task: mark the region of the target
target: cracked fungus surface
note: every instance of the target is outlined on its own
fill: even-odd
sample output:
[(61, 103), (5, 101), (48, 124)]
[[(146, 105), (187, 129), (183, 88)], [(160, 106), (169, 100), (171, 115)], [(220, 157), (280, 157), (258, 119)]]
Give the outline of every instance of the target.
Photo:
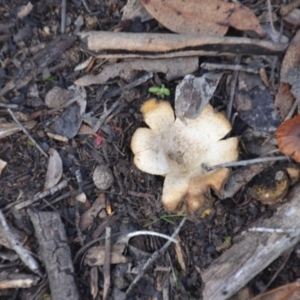
[(156, 99), (151, 99), (144, 103), (141, 109), (145, 121), (149, 128), (140, 128), (134, 133), (131, 144), (132, 151), (135, 155), (134, 162), (139, 169), (150, 174), (165, 176), (162, 198), (162, 201), (167, 211), (173, 211), (179, 208), (182, 203), (191, 214), (202, 208), (203, 210), (213, 205), (209, 195), (210, 188), (214, 189), (217, 193), (222, 191), (224, 183), (228, 176), (229, 170), (225, 168), (208, 172), (202, 167), (202, 163), (208, 166), (234, 161), (238, 158), (237, 146), (238, 142), (236, 138), (223, 139), (231, 129), (231, 126), (223, 114), (214, 112), (212, 106), (208, 104), (196, 119), (186, 119), (185, 123), (179, 119), (175, 119), (173, 110), (169, 102), (165, 101), (158, 102)]

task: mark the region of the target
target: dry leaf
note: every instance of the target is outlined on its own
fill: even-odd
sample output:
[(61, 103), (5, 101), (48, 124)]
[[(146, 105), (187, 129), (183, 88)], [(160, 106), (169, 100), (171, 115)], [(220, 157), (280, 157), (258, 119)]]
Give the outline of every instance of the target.
[(280, 287), (267, 292), (263, 293), (252, 299), (253, 300), (298, 300), (300, 297), (300, 282), (296, 282), (288, 284), (287, 284)]
[[(300, 44), (300, 31), (299, 29), (295, 36), (291, 42), (287, 50), (281, 66), (280, 74), (281, 76), (286, 73), (291, 69), (298, 66), (300, 63), (300, 50), (299, 52)], [(294, 100), (294, 98), (291, 92), (291, 88), (288, 84), (281, 82), (276, 96), (275, 103), (276, 106), (279, 110), (282, 119), (285, 119), (292, 107)]]
[(55, 87), (54, 87), (49, 91), (47, 93), (45, 99), (45, 104), (50, 108), (59, 108), (63, 105), (74, 96), (74, 92), (69, 90), (64, 89), (57, 86)]
[[(261, 132), (274, 133), (281, 122), (281, 119), (277, 110), (274, 104), (274, 100), (273, 96), (268, 89), (266, 89), (258, 74), (250, 74), (243, 72), (239, 72), (239, 89), (235, 96), (234, 105), (239, 114), (240, 118), (253, 129)], [(261, 101), (262, 98), (265, 101)]]
[(139, 1), (140, 0), (128, 0), (126, 5), (122, 8), (123, 15), (122, 16), (122, 20), (126, 20), (130, 19), (132, 20), (136, 18), (140, 18), (142, 22), (148, 21), (148, 20), (152, 19), (152, 18), (146, 10), (141, 4)]
[(22, 19), (28, 15), (31, 11), (33, 7), (32, 3), (30, 2), (29, 2), (25, 5), (19, 6), (17, 9), (17, 14), (18, 18)]
[(73, 100), (77, 102), (67, 107), (64, 111), (58, 118), (55, 123), (53, 127), (54, 131), (58, 134), (69, 139), (73, 138), (77, 133), (82, 123), (82, 115), (85, 113), (87, 101), (87, 96), (86, 91), (83, 87), (73, 86), (72, 87), (74, 90), (74, 96)]
[[(96, 246), (89, 249), (86, 255), (84, 262), (85, 265), (94, 266), (101, 266), (104, 264), (105, 258), (105, 246)], [(111, 259), (110, 257), (111, 264), (116, 264), (125, 263), (128, 261), (127, 257), (126, 257), (122, 254), (124, 250), (126, 245), (124, 244), (116, 244), (112, 246), (111, 253)]]
[(284, 21), (290, 24), (290, 25), (295, 27), (300, 25), (300, 9), (296, 8), (298, 9), (294, 9), (290, 12), (284, 17)]
[(3, 169), (4, 169), (7, 164), (7, 162), (3, 161), (5, 160), (0, 159), (0, 176), (1, 174)]
[(175, 113), (177, 117), (182, 118), (187, 118), (194, 119), (198, 117), (203, 109), (209, 102), (214, 93), (223, 74), (224, 73), (207, 73), (197, 78), (192, 75), (185, 76), (181, 83), (176, 87), (175, 100)]
[(186, 74), (195, 72), (198, 68), (198, 57), (190, 57), (188, 58), (182, 58), (160, 59), (153, 59), (149, 60), (145, 59), (140, 59), (131, 61), (127, 61), (105, 66), (102, 70), (98, 75), (87, 75), (75, 81), (75, 84), (81, 86), (86, 86), (94, 84), (102, 84), (106, 83), (109, 79), (114, 78), (118, 76), (122, 77), (126, 77), (135, 70), (141, 70), (158, 73), (156, 72), (166, 73), (166, 80), (172, 80), (179, 77), (185, 76)]
[(62, 161), (60, 156), (56, 150), (50, 147), (49, 152), (50, 156), (48, 166), (44, 188), (44, 191), (49, 189), (56, 185), (60, 180), (62, 176), (63, 170)]
[(164, 26), (174, 32), (181, 33), (192, 33), (213, 36), (224, 36), (230, 26), (243, 31), (248, 30), (256, 32), (260, 36), (264, 36), (264, 32), (260, 25), (258, 20), (252, 10), (243, 5), (219, 0), (191, 0), (187, 1), (183, 0), (167, 0), (163, 1), (159, 0), (139, 0), (141, 2), (149, 13)]
[(167, 211), (182, 210), (181, 204), (186, 204), (187, 212), (201, 214), (204, 210), (211, 207), (213, 202), (209, 196), (210, 187), (219, 194), (222, 191), (223, 185), (229, 174), (229, 170), (224, 168), (208, 172), (202, 167), (202, 163), (208, 166), (234, 161), (238, 158), (237, 146), (238, 142), (237, 138), (233, 138), (223, 139), (231, 129), (231, 125), (223, 114), (219, 113), (215, 113), (211, 105), (207, 105), (197, 119), (186, 119), (183, 123), (178, 117), (175, 121), (174, 112), (169, 102), (163, 101), (158, 103), (155, 99), (151, 99), (144, 103), (141, 109), (146, 123), (150, 128), (140, 128), (134, 133), (131, 143), (131, 148), (135, 156), (134, 161), (135, 165), (142, 171), (152, 174), (165, 176), (162, 198), (162, 201)]
[[(289, 71), (281, 76), (281, 82), (284, 83), (288, 83), (291, 87), (291, 92), (292, 94), (299, 103), (300, 99), (300, 80), (299, 82), (300, 76), (300, 65), (298, 65), (298, 67), (290, 69)], [(299, 106), (298, 109), (299, 111)]]
[(103, 209), (106, 207), (105, 194), (103, 193), (101, 193), (97, 198), (89, 209), (81, 216), (80, 221), (80, 228), (82, 231), (88, 228), (93, 222), (95, 217), (97, 217), (98, 213)]
[[(22, 131), (22, 129), (18, 124), (14, 123), (0, 123), (0, 139), (4, 138), (13, 134), (19, 131)], [(31, 129), (35, 126), (37, 122), (35, 121), (28, 121), (30, 122), (26, 122), (23, 124), (26, 129)]]

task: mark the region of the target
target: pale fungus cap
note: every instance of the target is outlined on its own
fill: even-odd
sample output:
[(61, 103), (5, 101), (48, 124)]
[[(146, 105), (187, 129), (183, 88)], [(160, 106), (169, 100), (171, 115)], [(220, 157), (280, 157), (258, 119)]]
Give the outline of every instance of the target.
[[(134, 161), (135, 165), (142, 171), (155, 175), (160, 175), (165, 176), (162, 198), (162, 201), (167, 211), (173, 211), (179, 208), (180, 204), (184, 201), (186, 205), (188, 212), (193, 213), (197, 211), (201, 208), (208, 208), (207, 200), (209, 196), (210, 188), (213, 188), (217, 193), (221, 191), (226, 180), (229, 174), (229, 170), (224, 168), (208, 172), (201, 165), (211, 166), (237, 160), (238, 156), (238, 152), (237, 148), (238, 142), (237, 138), (222, 139), (228, 134), (231, 129), (231, 125), (223, 114), (214, 112), (212, 106), (208, 104), (196, 119), (186, 119), (185, 123), (179, 119), (175, 119), (174, 112), (169, 102), (163, 101), (159, 102), (155, 99), (150, 99), (143, 104), (141, 108), (145, 122), (150, 128), (138, 128), (132, 137), (131, 148), (135, 156)], [(210, 200), (210, 206), (213, 204)]]

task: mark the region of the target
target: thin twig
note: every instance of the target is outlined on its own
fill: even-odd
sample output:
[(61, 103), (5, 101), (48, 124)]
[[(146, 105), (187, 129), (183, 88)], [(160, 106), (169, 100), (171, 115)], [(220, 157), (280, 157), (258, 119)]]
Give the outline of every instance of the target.
[(118, 100), (114, 102), (110, 109), (106, 109), (106, 106), (104, 112), (102, 113), (94, 127), (93, 126), (93, 130), (96, 134), (100, 128), (103, 124), (107, 118), (118, 106), (121, 103), (122, 99), (118, 99)]
[(45, 114), (50, 114), (67, 107), (74, 103), (75, 102), (83, 98), (81, 97), (83, 96), (78, 95), (72, 98), (62, 105), (56, 108), (54, 108), (45, 112)]
[(9, 107), (7, 110), (12, 117), (13, 119), (20, 127), (30, 140), (44, 156), (48, 158), (48, 156), (44, 151), (35, 141), (31, 136), (27, 130), (19, 121), (15, 116), (11, 109)]
[(13, 109), (18, 109), (19, 107), (19, 105), (15, 104), (10, 104), (0, 103), (0, 107), (8, 108)]
[(275, 36), (276, 34), (277, 36), (277, 33), (274, 27), (272, 15), (272, 11), (271, 2), (270, 0), (267, 0), (267, 4), (268, 10), (269, 20), (271, 28)]
[[(235, 94), (236, 87), (239, 71), (234, 71), (233, 73), (233, 77), (231, 82), (230, 95), (229, 103), (228, 103), (226, 111), (226, 116), (228, 120), (230, 120), (232, 112), (232, 108)], [(235, 62), (238, 66), (240, 64), (241, 60), (241, 55), (238, 55), (235, 60)]]
[(66, 14), (67, 2), (66, 0), (62, 0), (61, 9), (61, 33), (65, 33), (66, 23)]
[(136, 284), (141, 278), (147, 269), (153, 264), (155, 260), (165, 252), (172, 242), (171, 240), (172, 239), (173, 239), (177, 236), (184, 224), (186, 220), (186, 217), (184, 217), (181, 221), (179, 225), (170, 238), (161, 249), (153, 253), (153, 254), (148, 260), (143, 267), (143, 268), (141, 271), (135, 278), (128, 288), (126, 292), (126, 295), (128, 295)]
[(89, 14), (92, 14), (92, 12), (89, 8), (86, 2), (86, 0), (81, 0), (85, 8)]
[(6, 210), (12, 207), (14, 207), (14, 209), (19, 210), (33, 204), (35, 202), (47, 196), (52, 195), (58, 191), (59, 191), (66, 187), (68, 183), (69, 180), (63, 180), (58, 184), (50, 189), (45, 191), (41, 193), (36, 194), (32, 199), (26, 200), (19, 203), (12, 203), (5, 206), (4, 210)]
[[(78, 204), (78, 200), (75, 198), (77, 197), (73, 197), (73, 199), (75, 206), (75, 222), (76, 226), (77, 234), (79, 241), (80, 245), (83, 246), (84, 244), (83, 236), (80, 227), (80, 216)], [(79, 192), (82, 192), (82, 178), (81, 173), (79, 169), (77, 169), (75, 173), (79, 189)]]
[(284, 234), (297, 232), (296, 231), (300, 229), (293, 228), (289, 228), (285, 229), (281, 228), (275, 228), (257, 227), (251, 227), (253, 228), (248, 228), (247, 231), (241, 233), (244, 234), (247, 232), (255, 232), (272, 233), (282, 233)]
[(290, 110), (288, 114), (284, 120), (285, 121), (291, 118), (292, 118), (292, 117), (294, 114), (297, 108), (298, 104), (299, 104), (297, 99), (296, 99), (293, 104), (291, 109)]
[(106, 227), (105, 240), (105, 260), (103, 268), (104, 281), (103, 296), (103, 300), (106, 300), (108, 296), (108, 292), (109, 290), (111, 278), (110, 274), (111, 256), (111, 229), (110, 227)]
[(167, 235), (160, 233), (152, 231), (137, 231), (133, 232), (121, 237), (118, 241), (118, 243), (125, 243), (127, 244), (129, 240), (133, 237), (143, 235), (148, 235), (157, 236), (168, 240), (169, 241), (174, 243), (176, 244), (179, 242), (175, 239), (174, 239)]
[(234, 162), (230, 162), (213, 166), (209, 167), (203, 164), (202, 163), (202, 167), (208, 171), (209, 171), (222, 168), (232, 167), (241, 166), (245, 166), (250, 164), (254, 164), (263, 162), (276, 161), (284, 160), (288, 160), (289, 158), (285, 156), (279, 156), (277, 157), (269, 157), (259, 158), (241, 161)]
[(264, 287), (262, 291), (261, 289), (261, 293), (266, 291), (272, 283), (276, 278), (278, 275), (286, 265), (287, 262), (290, 257), (291, 254), (296, 246), (294, 246), (289, 249), (289, 250), (286, 251), (284, 259), (279, 268), (278, 267), (275, 273), (269, 281), (267, 285), (265, 286)]
[(225, 64), (207, 63), (202, 63), (201, 66), (201, 68), (209, 70), (224, 70), (237, 71), (241, 71), (250, 73), (259, 74), (260, 70), (257, 68), (252, 68), (247, 66), (239, 65)]
[(104, 100), (120, 95), (123, 91), (131, 89), (140, 85), (146, 82), (153, 77), (153, 73), (150, 72), (142, 76), (136, 80), (122, 87), (107, 93), (103, 96), (103, 98)]

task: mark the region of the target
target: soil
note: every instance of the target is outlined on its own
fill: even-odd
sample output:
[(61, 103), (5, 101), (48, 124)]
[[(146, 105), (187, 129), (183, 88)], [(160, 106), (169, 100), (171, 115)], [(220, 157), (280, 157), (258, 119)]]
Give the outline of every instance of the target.
[[(145, 127), (140, 110), (141, 105), (149, 96), (148, 87), (164, 84), (171, 90), (171, 95), (165, 98), (174, 105), (175, 88), (179, 81), (167, 82), (162, 74), (157, 74), (148, 82), (134, 89), (137, 96), (129, 102), (123, 99), (98, 132), (101, 142), (93, 135), (77, 135), (65, 143), (49, 137), (53, 120), (59, 117), (60, 111), (51, 112), (44, 104), (45, 95), (53, 87), (67, 88), (87, 71), (74, 71), (75, 67), (88, 58), (78, 41), (49, 65), (48, 70), (67, 59), (67, 64), (53, 70), (48, 75), (38, 74), (27, 84), (18, 90), (12, 90), (5, 94), (6, 103), (16, 104), (18, 109), (13, 111), (38, 122), (29, 133), (46, 153), (51, 147), (57, 150), (63, 162), (63, 178), (69, 180), (67, 187), (32, 204), (31, 209), (58, 212), (63, 220), (73, 260), (82, 247), (95, 239), (92, 234), (98, 228), (98, 237), (104, 237), (106, 225), (112, 228), (112, 244), (121, 235), (140, 230), (149, 230), (171, 235), (182, 219), (180, 215), (166, 213), (160, 200), (164, 178), (147, 174), (137, 169), (133, 162), (133, 154), (130, 148), (131, 137), (137, 128)], [(162, 257), (158, 258), (136, 285), (126, 299), (164, 299), (163, 292), (171, 276), (170, 299), (201, 299), (203, 287), (201, 283), (201, 271), (231, 246), (225, 242), (233, 239), (256, 219), (270, 217), (274, 212), (273, 208), (247, 196), (248, 186), (232, 198), (221, 200), (215, 195), (216, 200), (212, 211), (208, 216), (187, 221), (177, 237), (181, 240), (182, 262), (172, 244)], [(39, 255), (39, 247), (26, 210), (6, 210), (9, 204), (30, 199), (43, 190), (48, 165), (48, 161), (21, 130), (0, 140), (0, 158), (8, 163), (0, 176), (0, 205), (9, 223), (27, 237), (25, 244), (35, 255)], [(32, 1), (33, 11), (23, 20), (16, 18), (16, 8), (28, 2), (20, 0), (3, 0), (0, 12), (1, 23), (14, 25), (7, 31), (10, 36), (0, 39), (0, 59), (2, 64), (10, 58), (13, 62), (0, 65), (0, 88), (4, 86), (18, 71), (18, 64), (27, 56), (30, 60), (31, 54), (26, 55), (26, 50), (41, 43), (49, 43), (59, 34), (61, 1)], [(93, 14), (88, 14), (81, 1), (74, 0), (67, 3), (67, 32), (74, 30), (74, 20), (82, 16), (85, 22), (81, 30), (110, 30), (120, 26), (121, 10), (127, 1), (115, 0), (90, 0), (88, 5)], [(131, 239), (129, 245), (143, 251), (139, 259), (129, 247), (125, 253), (130, 258), (130, 262), (111, 266), (111, 286), (108, 299), (120, 299), (147, 258), (165, 243), (165, 239), (149, 236), (139, 236)], [(254, 295), (263, 291), (278, 269), (282, 268), (267, 289), (271, 289), (296, 280), (300, 275), (298, 252), (296, 248), (285, 262), (285, 257), (280, 257), (249, 283), (248, 287)], [(116, 77), (103, 85), (93, 85), (86, 87), (87, 97), (87, 112), (92, 112), (93, 116), (99, 117), (118, 100), (120, 96), (109, 98), (103, 102), (101, 95), (130, 83)], [(49, 291), (49, 287), (42, 282), (27, 289), (0, 289), (0, 299), (42, 299)], [(82, 215), (101, 193), (105, 193), (106, 209), (95, 217), (92, 224), (79, 235), (76, 224), (76, 214)], [(91, 268), (82, 263), (83, 254), (74, 262), (75, 276), (81, 299), (92, 299), (90, 282)], [(112, 186), (103, 192), (93, 185), (93, 172), (98, 164), (106, 165), (112, 171), (114, 179)], [(1, 258), (1, 269), (17, 272), (29, 272), (19, 259), (13, 263)], [(215, 107), (224, 108), (224, 103), (220, 99), (228, 99), (225, 78), (212, 102)], [(75, 171), (80, 171), (82, 178), (82, 189), (87, 199), (86, 203), (77, 203), (75, 191), (79, 189)], [(13, 36), (23, 28), (30, 28), (30, 37), (16, 42)], [(99, 267), (98, 287), (100, 292), (95, 299), (100, 299), (104, 284), (103, 268)], [(235, 134), (242, 132), (248, 126), (239, 119), (234, 128)], [(13, 121), (5, 108), (0, 108), (0, 120)], [(33, 99), (28, 96), (31, 85), (35, 85), (39, 95)], [(149, 30), (159, 25), (153, 20), (147, 23)], [(100, 60), (94, 64), (92, 72), (96, 72)], [(249, 158), (241, 147), (241, 157)], [(130, 30), (136, 24), (131, 24), (125, 29)], [(2, 246), (0, 252), (10, 252)], [(134, 75), (139, 77), (143, 72)]]

